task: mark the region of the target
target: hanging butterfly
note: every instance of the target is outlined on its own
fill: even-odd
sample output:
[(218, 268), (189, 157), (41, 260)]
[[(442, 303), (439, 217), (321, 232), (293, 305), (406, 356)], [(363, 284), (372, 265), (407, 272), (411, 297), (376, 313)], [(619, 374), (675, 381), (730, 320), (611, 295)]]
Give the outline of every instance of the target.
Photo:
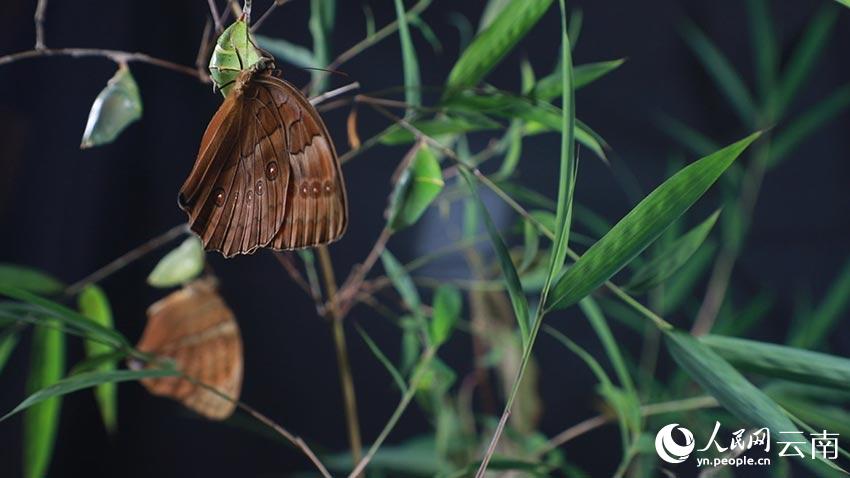
[[(175, 368), (200, 383), (178, 377), (150, 378), (140, 380), (146, 389), (154, 395), (166, 396), (182, 402), (186, 407), (210, 419), (220, 420), (229, 417), (235, 409), (235, 403), (222, 397), (198, 383), (206, 385), (235, 400), (239, 398), (243, 374), (242, 343), (238, 326), (233, 313), (217, 293), (214, 278), (198, 279), (151, 305), (147, 310), (148, 321), (142, 336), (136, 348), (142, 352), (151, 354), (158, 359), (168, 358), (174, 361)], [(128, 365), (133, 369), (143, 368), (145, 364), (132, 359)]]
[(269, 57), (263, 59), (240, 72), (233, 87), (206, 129), (194, 167), (182, 187), (178, 199), (180, 207), (188, 213), (191, 230), (200, 236), (206, 249), (220, 251), (225, 257), (252, 253), (260, 247), (287, 250), (316, 246), (340, 239), (347, 226), (347, 198), (340, 165), (329, 133), (317, 111), (296, 87), (274, 75), (274, 64)]

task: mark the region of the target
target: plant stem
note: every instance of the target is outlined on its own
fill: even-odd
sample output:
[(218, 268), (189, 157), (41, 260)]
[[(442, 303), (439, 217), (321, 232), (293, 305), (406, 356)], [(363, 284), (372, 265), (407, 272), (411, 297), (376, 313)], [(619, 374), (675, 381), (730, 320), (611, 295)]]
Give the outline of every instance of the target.
[(45, 37), (44, 28), (44, 23), (47, 4), (47, 0), (38, 0), (38, 1), (34, 16), (35, 28), (36, 32), (35, 49), (40, 50), (46, 48), (44, 37)]
[(151, 239), (143, 244), (129, 251), (106, 265), (66, 288), (65, 293), (68, 297), (77, 293), (89, 284), (98, 282), (121, 269), (127, 265), (167, 243), (173, 239), (187, 232), (189, 227), (185, 224), (180, 224)]
[(436, 352), (436, 348), (432, 346), (427, 348), (423, 354), (419, 364), (403, 396), (391, 417), (368, 451), (365, 457), (358, 462), (356, 466), (350, 474), (348, 478), (353, 478), (357, 476), (362, 472), (381, 446), (398, 421), (417, 391), (418, 385), (424, 375), (428, 365), (433, 358)]
[(332, 332), (336, 351), (342, 391), (349, 439), (353, 461), (358, 462), (362, 455), (362, 446), (354, 385), (347, 348), (342, 318), (339, 314), (336, 302), (336, 283), (331, 258), (326, 246), (317, 247), (321, 271), (325, 286), (329, 313), (332, 323)]

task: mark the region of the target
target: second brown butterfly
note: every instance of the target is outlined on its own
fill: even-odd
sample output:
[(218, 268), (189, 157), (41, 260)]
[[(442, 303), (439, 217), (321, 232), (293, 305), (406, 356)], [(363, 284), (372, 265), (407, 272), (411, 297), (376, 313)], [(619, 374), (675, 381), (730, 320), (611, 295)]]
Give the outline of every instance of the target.
[(275, 76), (266, 60), (240, 73), (233, 88), (208, 125), (194, 166), (180, 191), (179, 206), (188, 213), (190, 228), (200, 236), (206, 249), (219, 251), (226, 257), (253, 252), (262, 247), (283, 250), (311, 247), (332, 242), (340, 238), (347, 226), (347, 199), (340, 165), (330, 136), (317, 111), (297, 88)]

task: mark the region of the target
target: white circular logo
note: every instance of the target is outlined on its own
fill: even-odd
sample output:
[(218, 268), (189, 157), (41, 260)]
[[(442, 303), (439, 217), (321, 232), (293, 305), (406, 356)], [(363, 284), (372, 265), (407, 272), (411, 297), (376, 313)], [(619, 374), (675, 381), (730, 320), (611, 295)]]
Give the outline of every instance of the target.
[[(680, 463), (686, 460), (694, 449), (695, 445), (693, 434), (687, 428), (681, 427), (674, 423), (665, 426), (657, 433), (655, 441), (655, 446), (658, 456), (663, 460), (669, 463)], [(685, 439), (685, 443), (681, 446), (673, 437), (673, 432), (677, 427)]]

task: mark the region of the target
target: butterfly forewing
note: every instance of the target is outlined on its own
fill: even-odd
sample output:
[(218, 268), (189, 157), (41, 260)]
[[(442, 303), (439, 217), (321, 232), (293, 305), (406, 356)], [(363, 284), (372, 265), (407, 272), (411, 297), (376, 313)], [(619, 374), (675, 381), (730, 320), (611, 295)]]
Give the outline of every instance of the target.
[(287, 208), (283, 224), (270, 246), (281, 250), (309, 247), (335, 241), (343, 234), (347, 225), (347, 199), (341, 170), (331, 138), (317, 111), (295, 87), (275, 77), (267, 75), (255, 80), (267, 88), (277, 102), (279, 115), (287, 131), (290, 179), (287, 194)]
[[(239, 399), (243, 372), (242, 344), (238, 327), (234, 315), (217, 293), (211, 280), (199, 280), (151, 305), (148, 310), (148, 322), (137, 349), (161, 359), (166, 358), (173, 360), (175, 367), (192, 379), (213, 388), (231, 398)], [(192, 410), (211, 419), (224, 419), (231, 415), (235, 407), (234, 403), (221, 397), (211, 390), (192, 381), (178, 377), (141, 380), (143, 384), (152, 394), (174, 398)]]
[(251, 253), (261, 246), (284, 250), (314, 246), (334, 241), (344, 233), (347, 223), (347, 201), (341, 170), (331, 138), (318, 113), (298, 89), (263, 70), (245, 74), (214, 116), (204, 136), (196, 163), (180, 194), (180, 206), (190, 215), (190, 227), (200, 236), (207, 250), (218, 250), (228, 257), (240, 253)]

